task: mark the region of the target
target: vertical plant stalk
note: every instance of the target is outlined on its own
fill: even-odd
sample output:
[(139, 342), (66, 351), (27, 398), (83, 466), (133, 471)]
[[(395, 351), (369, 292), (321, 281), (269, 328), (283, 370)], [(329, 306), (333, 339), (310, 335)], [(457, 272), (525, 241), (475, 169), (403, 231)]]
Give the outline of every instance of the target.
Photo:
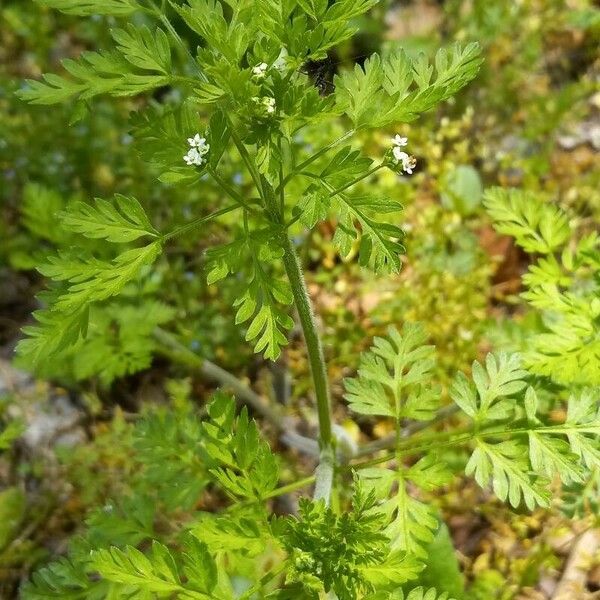
[[(319, 424), (319, 464), (316, 470), (314, 500), (322, 500), (329, 506), (335, 471), (335, 455), (330, 397), (326, 367), (322, 346), (317, 330), (312, 306), (297, 253), (285, 229), (281, 235), (281, 243), (284, 250), (283, 260), (302, 328), (314, 386)], [(259, 173), (255, 163), (249, 155), (232, 122), (229, 120), (232, 138), (253, 179), (266, 208), (276, 222), (283, 225), (284, 217), (283, 173), (280, 169), (280, 181), (277, 190)], [(276, 198), (280, 194), (280, 203)]]
[(314, 386), (319, 424), (319, 436), (320, 456), (319, 465), (316, 471), (315, 500), (324, 500), (328, 506), (332, 487), (335, 463), (334, 443), (332, 431), (332, 421), (331, 406), (326, 368), (322, 346), (317, 330), (312, 306), (297, 254), (287, 234), (281, 236), (284, 249), (283, 261), (291, 287), (304, 336)]

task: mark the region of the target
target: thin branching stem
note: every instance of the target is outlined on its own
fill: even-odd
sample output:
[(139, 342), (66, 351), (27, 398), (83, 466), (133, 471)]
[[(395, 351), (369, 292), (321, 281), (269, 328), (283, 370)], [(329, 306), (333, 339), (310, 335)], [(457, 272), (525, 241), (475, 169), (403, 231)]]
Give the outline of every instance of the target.
[(257, 212), (256, 208), (248, 204), (248, 202), (231, 186), (221, 177), (218, 174), (212, 167), (208, 167), (207, 170), (213, 179), (222, 190), (241, 207), (250, 212)]
[(264, 191), (262, 187), (260, 175), (256, 167), (255, 163), (250, 156), (243, 142), (240, 138), (231, 119), (228, 118), (228, 124), (231, 135), (235, 145), (253, 180), (260, 196), (264, 199), (265, 195)]
[(445, 431), (425, 436), (419, 436), (401, 441), (394, 451), (372, 459), (352, 464), (351, 467), (358, 469), (366, 468), (390, 461), (400, 457), (410, 456), (427, 452), (434, 452), (439, 449), (451, 446), (462, 445), (477, 439), (523, 435), (533, 432), (548, 435), (566, 435), (578, 433), (600, 434), (600, 425), (594, 424), (587, 425), (569, 424), (545, 425), (515, 426), (500, 427), (495, 425), (483, 428), (479, 427), (477, 423), (470, 428), (459, 431)]
[(203, 224), (240, 208), (240, 205), (233, 205), (219, 210), (207, 215), (198, 218), (181, 226), (177, 227), (170, 232), (162, 236), (162, 242), (166, 242), (166, 241), (184, 234), (194, 229)]
[(307, 167), (329, 151), (345, 141), (355, 133), (355, 129), (352, 129), (326, 146), (325, 146), (298, 165), (285, 177), (279, 187), (285, 187), (291, 179), (302, 172)]

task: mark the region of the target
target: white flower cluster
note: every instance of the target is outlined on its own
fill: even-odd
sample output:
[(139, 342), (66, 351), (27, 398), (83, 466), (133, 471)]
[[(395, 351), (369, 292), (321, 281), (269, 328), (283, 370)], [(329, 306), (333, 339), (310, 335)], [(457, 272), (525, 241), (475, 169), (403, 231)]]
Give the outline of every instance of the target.
[(195, 136), (187, 139), (190, 149), (188, 152), (183, 158), (187, 165), (201, 166), (203, 164), (205, 155), (210, 151), (210, 145), (206, 143), (206, 139), (202, 137), (201, 138), (198, 132)]
[(276, 103), (275, 98), (267, 96), (261, 97), (263, 98), (255, 97), (254, 96), (253, 101), (264, 108), (265, 112), (268, 114), (273, 114), (276, 109)]
[(416, 165), (416, 158), (408, 154), (401, 149), (408, 144), (408, 138), (396, 134), (392, 140), (392, 153), (395, 164), (401, 164), (404, 172), (411, 174)]
[(267, 69), (268, 69), (268, 64), (264, 62), (263, 62), (253, 67), (252, 72), (254, 77), (258, 79), (261, 79), (265, 77)]

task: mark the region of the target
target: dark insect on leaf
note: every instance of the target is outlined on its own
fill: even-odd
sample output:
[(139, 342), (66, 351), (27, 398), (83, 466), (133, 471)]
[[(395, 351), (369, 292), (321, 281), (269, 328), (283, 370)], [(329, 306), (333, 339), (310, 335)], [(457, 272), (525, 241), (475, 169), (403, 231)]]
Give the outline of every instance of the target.
[(332, 57), (328, 56), (327, 58), (319, 61), (314, 61), (310, 60), (304, 63), (301, 70), (311, 79), (321, 95), (326, 96), (332, 94), (334, 91), (333, 77), (336, 72), (339, 61), (335, 61)]

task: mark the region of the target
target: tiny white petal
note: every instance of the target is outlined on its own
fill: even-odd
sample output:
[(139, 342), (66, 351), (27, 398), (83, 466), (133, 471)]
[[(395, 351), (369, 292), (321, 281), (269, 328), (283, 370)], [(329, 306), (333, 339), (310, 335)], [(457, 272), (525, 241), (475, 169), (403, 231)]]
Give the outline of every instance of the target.
[(253, 76), (258, 77), (264, 77), (267, 69), (268, 67), (267, 63), (263, 62), (255, 66), (252, 70)]
[(403, 137), (398, 134), (396, 134), (392, 139), (392, 143), (396, 146), (401, 147), (406, 146), (408, 142), (408, 138), (407, 137)]
[(400, 149), (400, 147), (396, 146), (391, 150), (396, 161), (398, 162), (402, 161), (403, 162), (408, 158), (408, 154)]

